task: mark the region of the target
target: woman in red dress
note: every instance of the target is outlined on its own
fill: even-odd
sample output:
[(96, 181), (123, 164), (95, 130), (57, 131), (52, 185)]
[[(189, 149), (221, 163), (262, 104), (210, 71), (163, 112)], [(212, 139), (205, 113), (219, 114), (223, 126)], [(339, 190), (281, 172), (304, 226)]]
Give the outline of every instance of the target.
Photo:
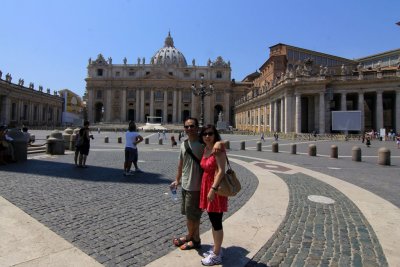
[(225, 167), (226, 161), (225, 150), (223, 149), (219, 152), (212, 152), (215, 143), (222, 139), (214, 125), (208, 125), (203, 127), (200, 134), (205, 146), (204, 153), (200, 164), (204, 171), (202, 178), (202, 181), (200, 193), (200, 208), (207, 211), (212, 225), (212, 231), (214, 243), (213, 249), (203, 254), (202, 264), (207, 266), (221, 264), (222, 260), (222, 249), (221, 247), (223, 239), (223, 231), (222, 222), (223, 212), (227, 212), (228, 201), (227, 197), (219, 196), (217, 193), (219, 184), (225, 172)]

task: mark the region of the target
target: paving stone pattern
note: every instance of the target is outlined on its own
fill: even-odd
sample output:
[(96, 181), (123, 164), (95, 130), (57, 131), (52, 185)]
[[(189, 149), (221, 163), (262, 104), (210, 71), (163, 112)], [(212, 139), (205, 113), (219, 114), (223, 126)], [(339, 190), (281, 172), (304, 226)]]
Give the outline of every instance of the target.
[[(30, 160), (22, 164), (9, 164), (0, 170), (0, 195), (11, 202), (92, 257), (106, 266), (143, 266), (175, 249), (171, 242), (173, 236), (185, 235), (186, 229), (185, 219), (180, 213), (180, 201), (174, 203), (169, 194), (168, 186), (175, 178), (178, 155), (177, 151), (158, 151), (155, 147), (139, 150), (140, 166), (144, 172), (131, 177), (123, 177), (122, 170), (124, 155), (123, 150), (91, 150), (88, 159), (89, 168), (85, 169), (76, 168), (73, 164), (73, 154), (38, 160)], [(258, 184), (257, 178), (249, 171), (232, 163), (232, 167), (236, 170), (243, 186), (241, 193), (229, 201), (229, 212), (223, 217), (226, 219), (241, 207), (253, 194)], [(207, 214), (202, 215), (201, 233), (211, 229)]]
[[(345, 195), (329, 185), (301, 173), (292, 175), (278, 174), (288, 185), (290, 192), (290, 199), (286, 217), (274, 235), (246, 266), (336, 266), (388, 266), (385, 256), (373, 230), (360, 211)], [(335, 204), (324, 204), (308, 201), (308, 195), (321, 195), (335, 200)]]

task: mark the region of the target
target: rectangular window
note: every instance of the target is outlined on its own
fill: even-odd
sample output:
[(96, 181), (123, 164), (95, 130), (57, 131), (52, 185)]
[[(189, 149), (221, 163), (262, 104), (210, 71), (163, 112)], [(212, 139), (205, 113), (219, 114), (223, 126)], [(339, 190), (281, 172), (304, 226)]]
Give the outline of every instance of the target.
[(225, 95), (221, 92), (217, 92), (219, 93), (216, 93), (216, 102), (223, 102), (224, 96)]
[(131, 99), (135, 99), (136, 97), (136, 90), (129, 90), (128, 92), (128, 96), (127, 97)]
[(222, 77), (222, 72), (221, 71), (217, 71), (216, 76), (217, 79), (221, 79)]
[(102, 97), (102, 90), (97, 90), (96, 93), (96, 97), (97, 99), (101, 99)]
[(154, 101), (161, 102), (164, 100), (164, 93), (161, 91), (156, 91), (154, 95)]
[(118, 70), (115, 74), (116, 77), (120, 77), (120, 72)]
[(185, 103), (190, 103), (191, 101), (191, 95), (192, 95), (190, 91), (185, 91), (187, 92), (183, 92), (182, 97), (182, 102)]
[(97, 76), (103, 76), (103, 69), (97, 69)]
[(190, 77), (190, 73), (186, 72), (184, 73), (184, 77), (187, 77), (185, 78)]
[(135, 76), (135, 72), (133, 71), (129, 71), (128, 75), (132, 77), (133, 76)]
[(168, 101), (173, 101), (173, 92), (172, 91), (168, 91)]

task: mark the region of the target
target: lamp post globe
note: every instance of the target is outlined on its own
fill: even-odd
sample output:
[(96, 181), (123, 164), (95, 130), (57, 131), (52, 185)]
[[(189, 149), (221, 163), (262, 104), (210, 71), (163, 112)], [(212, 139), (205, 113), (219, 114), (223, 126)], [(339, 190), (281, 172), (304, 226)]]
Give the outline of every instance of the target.
[(201, 129), (204, 125), (204, 100), (205, 96), (209, 96), (213, 94), (214, 90), (213, 84), (211, 82), (207, 87), (204, 83), (204, 76), (201, 76), (201, 81), (199, 87), (195, 87), (197, 86), (193, 83), (191, 87), (192, 91), (195, 96), (200, 96), (201, 103), (200, 118), (199, 125)]

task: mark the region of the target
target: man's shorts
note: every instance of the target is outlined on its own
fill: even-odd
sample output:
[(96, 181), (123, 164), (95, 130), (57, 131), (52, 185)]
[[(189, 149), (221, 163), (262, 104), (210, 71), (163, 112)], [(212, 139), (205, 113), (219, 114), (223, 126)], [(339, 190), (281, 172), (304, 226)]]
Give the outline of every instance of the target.
[(138, 158), (138, 150), (133, 148), (127, 147), (125, 149), (125, 161), (128, 162), (137, 162)]
[(182, 200), (181, 213), (191, 220), (200, 220), (202, 214), (202, 210), (199, 208), (200, 196), (200, 191), (189, 191), (182, 189)]

